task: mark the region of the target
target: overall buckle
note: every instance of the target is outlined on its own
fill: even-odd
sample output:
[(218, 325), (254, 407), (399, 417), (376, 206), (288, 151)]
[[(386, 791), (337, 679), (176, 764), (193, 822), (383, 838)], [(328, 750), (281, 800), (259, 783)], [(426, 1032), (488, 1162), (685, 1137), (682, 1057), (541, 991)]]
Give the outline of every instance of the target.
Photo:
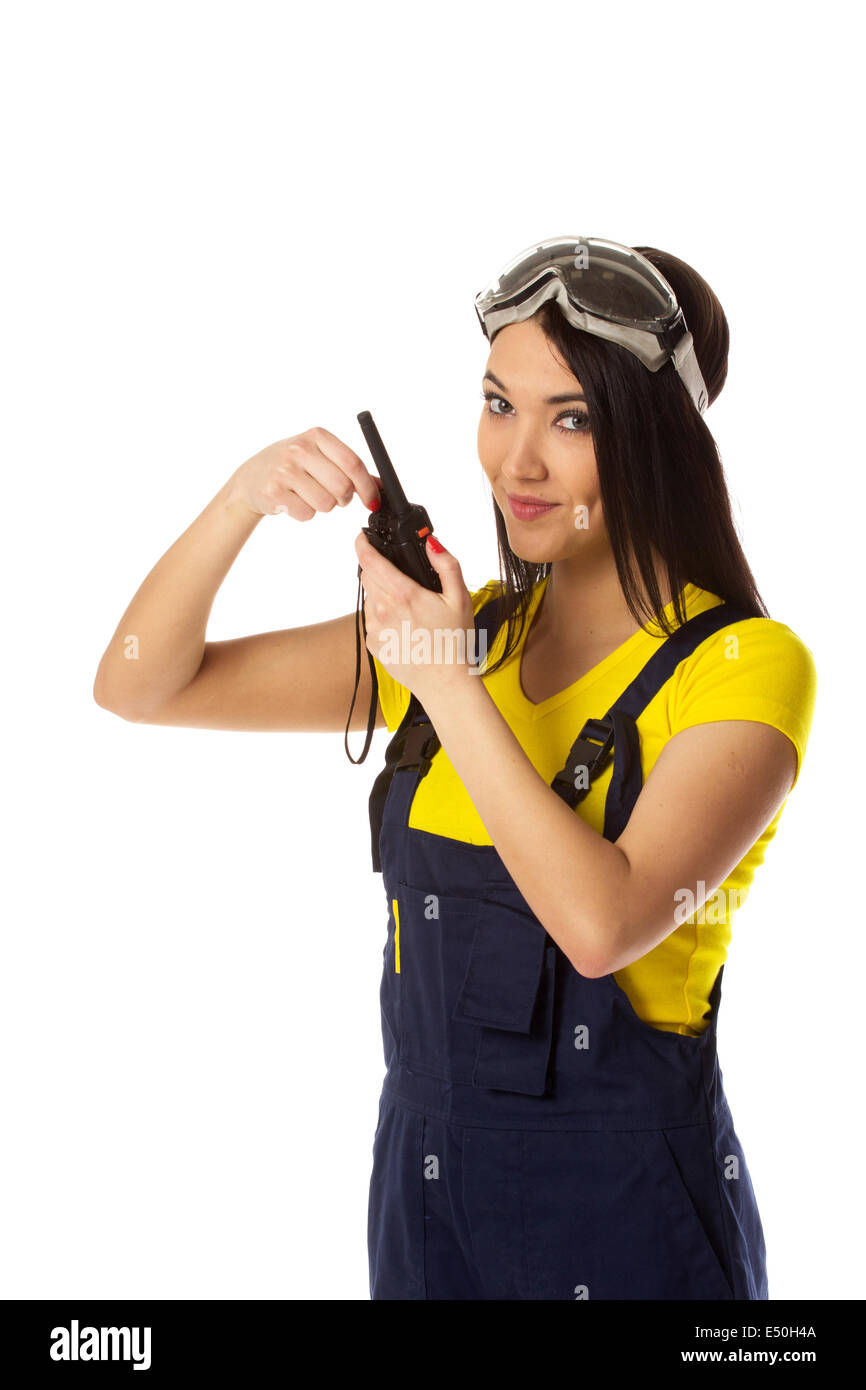
[(407, 732), (403, 752), (394, 770), (419, 766), (419, 780), (428, 772), (434, 757), (440, 746), (440, 742), (436, 733), (428, 721), (411, 725)]
[[(573, 807), (586, 796), (593, 780), (603, 769), (609, 760), (614, 742), (614, 725), (606, 718), (601, 720), (591, 719), (587, 720), (570, 752), (566, 765), (556, 776), (551, 785), (560, 797)], [(588, 786), (578, 788), (575, 783), (575, 775), (580, 768), (586, 768)]]

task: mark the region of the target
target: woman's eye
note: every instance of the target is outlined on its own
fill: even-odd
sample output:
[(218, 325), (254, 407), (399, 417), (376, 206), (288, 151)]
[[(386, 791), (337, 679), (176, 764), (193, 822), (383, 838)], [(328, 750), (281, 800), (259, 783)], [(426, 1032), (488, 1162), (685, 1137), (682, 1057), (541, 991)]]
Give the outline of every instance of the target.
[(568, 420), (575, 420), (579, 423), (565, 431), (572, 433), (582, 431), (588, 424), (588, 416), (585, 412), (579, 411), (573, 411), (559, 417), (559, 421)]
[(494, 414), (500, 414), (504, 412), (493, 409), (493, 403), (497, 401), (507, 406), (507, 402), (501, 397), (489, 392), (482, 392), (483, 399), (487, 402), (487, 408), (489, 413)]

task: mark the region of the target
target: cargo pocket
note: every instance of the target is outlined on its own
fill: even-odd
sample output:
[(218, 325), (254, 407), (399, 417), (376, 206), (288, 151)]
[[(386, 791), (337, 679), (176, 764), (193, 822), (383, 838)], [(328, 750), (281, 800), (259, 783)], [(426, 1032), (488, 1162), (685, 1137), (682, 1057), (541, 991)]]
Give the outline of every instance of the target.
[(487, 911), (476, 926), (467, 973), (453, 1016), (456, 1021), (478, 1024), (480, 1033), (472, 1079), (476, 1087), (536, 1095), (545, 1093), (552, 1034), (555, 966), (555, 948), (547, 944), (547, 935), (540, 925), (513, 911), (491, 904), (483, 904)]
[(400, 925), (400, 1063), (409, 1069), (458, 1083), (534, 1095), (544, 1093), (552, 1036), (555, 952), (543, 927), (533, 918), (506, 905), (485, 900), (425, 893), (400, 883), (395, 889)]

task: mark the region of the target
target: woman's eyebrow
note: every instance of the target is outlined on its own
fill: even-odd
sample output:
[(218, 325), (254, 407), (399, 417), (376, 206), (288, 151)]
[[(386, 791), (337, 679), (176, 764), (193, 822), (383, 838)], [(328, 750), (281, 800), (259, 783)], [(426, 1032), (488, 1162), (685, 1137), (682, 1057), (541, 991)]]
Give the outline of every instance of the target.
[[(585, 402), (585, 396), (579, 393), (568, 393), (551, 396), (547, 398), (545, 404), (554, 404), (565, 403), (571, 401), (576, 401)], [(508, 394), (508, 389), (493, 373), (488, 371), (485, 375), (482, 380), (489, 380), (502, 390)]]

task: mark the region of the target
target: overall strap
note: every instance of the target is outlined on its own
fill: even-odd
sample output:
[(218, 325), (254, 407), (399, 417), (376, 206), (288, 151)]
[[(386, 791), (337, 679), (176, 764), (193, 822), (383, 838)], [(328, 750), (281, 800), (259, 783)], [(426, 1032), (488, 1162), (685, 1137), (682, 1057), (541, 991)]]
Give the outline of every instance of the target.
[(661, 644), (638, 674), (601, 719), (590, 719), (584, 725), (570, 751), (565, 765), (550, 785), (572, 809), (585, 797), (591, 785), (614, 757), (614, 768), (605, 808), (604, 837), (615, 841), (624, 830), (642, 785), (639, 736), (636, 723), (638, 717), (671, 676), (680, 662), (692, 654), (701, 643), (724, 627), (756, 616), (735, 605), (722, 603), (688, 620)]
[[(411, 694), (407, 709), (386, 750), (384, 767), (375, 780), (369, 799), (373, 872), (381, 872), (379, 841), (386, 801), (393, 777), (397, 771), (405, 769), (418, 769), (417, 782), (426, 775), (440, 746), (440, 742), (430, 720), (416, 696)], [(489, 650), (500, 624), (503, 607), (503, 595), (497, 594), (486, 601), (475, 615), (476, 652)]]

